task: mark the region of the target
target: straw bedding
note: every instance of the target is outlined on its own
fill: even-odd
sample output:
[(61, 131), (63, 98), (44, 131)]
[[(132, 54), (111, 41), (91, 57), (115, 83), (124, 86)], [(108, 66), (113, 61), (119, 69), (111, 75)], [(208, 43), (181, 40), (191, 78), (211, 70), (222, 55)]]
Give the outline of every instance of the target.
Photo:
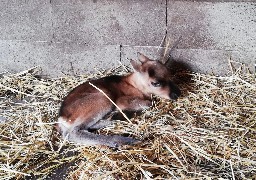
[(86, 75), (75, 77), (66, 77), (55, 79), (45, 79), (38, 76), (38, 67), (16, 74), (2, 74), (0, 81), (0, 135), (0, 175), (1, 179), (123, 179), (215, 179), (219, 178), (228, 179), (255, 179), (256, 169), (256, 86), (254, 75), (249, 72), (242, 66), (233, 71), (231, 76), (221, 77), (188, 72), (180, 72), (176, 74), (177, 83), (182, 90), (183, 95), (175, 102), (153, 97), (153, 107), (131, 118), (130, 122), (126, 120), (117, 120), (113, 125), (100, 130), (96, 133), (105, 134), (120, 134), (140, 139), (142, 143), (132, 146), (126, 146), (116, 149), (101, 146), (89, 147), (68, 142), (62, 139), (53, 126), (58, 118), (58, 111), (62, 99), (69, 91), (80, 83), (92, 78), (96, 78), (113, 74), (126, 74), (122, 67), (105, 72), (101, 72), (91, 75)]

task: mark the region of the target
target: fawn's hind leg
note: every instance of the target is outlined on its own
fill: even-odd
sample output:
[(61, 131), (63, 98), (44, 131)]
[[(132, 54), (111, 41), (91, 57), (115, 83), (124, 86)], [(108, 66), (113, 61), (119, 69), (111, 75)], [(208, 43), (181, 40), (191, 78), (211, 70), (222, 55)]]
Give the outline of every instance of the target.
[(100, 120), (88, 128), (89, 132), (91, 130), (96, 130), (101, 129), (105, 127), (113, 124), (113, 122), (107, 119), (103, 119), (101, 120)]
[(136, 144), (137, 143), (141, 141), (134, 139), (130, 137), (125, 137), (117, 135), (111, 135), (113, 136), (95, 134), (88, 131), (82, 129), (78, 126), (79, 127), (76, 127), (69, 133), (68, 140), (74, 142), (87, 145), (105, 145), (107, 146), (116, 148), (122, 145)]
[(104, 118), (105, 119), (102, 119), (98, 121), (94, 124), (87, 129), (89, 130), (97, 130), (113, 124), (112, 120), (111, 122), (112, 117), (118, 113), (120, 111), (116, 110), (114, 111), (113, 111), (107, 114)]

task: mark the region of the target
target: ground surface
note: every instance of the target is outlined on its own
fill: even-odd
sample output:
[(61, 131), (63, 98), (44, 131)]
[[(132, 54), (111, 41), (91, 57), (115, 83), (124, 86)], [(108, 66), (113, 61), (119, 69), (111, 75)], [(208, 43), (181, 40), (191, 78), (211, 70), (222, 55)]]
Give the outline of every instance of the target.
[(152, 107), (135, 116), (129, 120), (115, 120), (114, 124), (98, 131), (101, 134), (116, 134), (133, 137), (142, 141), (134, 146), (126, 146), (116, 149), (100, 146), (87, 146), (69, 143), (58, 134), (54, 127), (57, 120), (59, 107), (63, 97), (74, 87), (85, 80), (115, 73), (125, 73), (123, 67), (121, 72), (116, 70), (98, 73), (93, 75), (73, 76), (51, 79), (42, 79), (32, 70), (15, 74), (5, 74), (0, 80), (0, 116), (9, 121), (0, 124), (0, 179), (126, 179), (216, 179), (220, 178), (229, 179), (255, 179), (256, 169), (256, 147), (255, 139), (256, 123), (255, 119), (256, 105), (255, 75), (246, 73), (246, 69), (241, 68), (233, 71), (231, 76), (216, 76), (197, 73), (181, 72), (176, 74), (178, 86), (182, 89), (182, 96), (175, 102), (154, 97)]

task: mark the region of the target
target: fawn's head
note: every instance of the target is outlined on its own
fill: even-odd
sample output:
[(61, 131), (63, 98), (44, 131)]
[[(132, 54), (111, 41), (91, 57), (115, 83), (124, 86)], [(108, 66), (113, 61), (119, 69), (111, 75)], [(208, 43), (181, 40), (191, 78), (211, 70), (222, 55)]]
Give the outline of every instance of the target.
[(147, 94), (153, 94), (166, 99), (172, 99), (176, 100), (181, 94), (181, 92), (179, 88), (170, 80), (171, 76), (169, 71), (165, 64), (159, 61), (155, 60), (151, 60), (142, 54), (138, 53), (139, 62), (137, 62), (133, 60), (130, 61), (132, 65), (135, 70), (135, 74), (137, 74), (137, 79), (135, 80), (139, 83), (136, 84), (141, 87), (138, 88), (143, 92)]

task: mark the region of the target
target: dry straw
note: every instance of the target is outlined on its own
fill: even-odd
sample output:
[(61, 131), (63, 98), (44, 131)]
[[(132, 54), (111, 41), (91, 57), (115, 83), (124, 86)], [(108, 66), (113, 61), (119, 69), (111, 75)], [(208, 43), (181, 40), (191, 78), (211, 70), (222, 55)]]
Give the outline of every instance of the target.
[(106, 134), (118, 134), (127, 135), (143, 140), (139, 145), (123, 147), (117, 150), (106, 147), (88, 147), (67, 142), (61, 138), (54, 128), (61, 100), (72, 88), (89, 79), (120, 73), (126, 73), (121, 67), (111, 71), (86, 76), (68, 77), (53, 79), (43, 79), (37, 76), (38, 67), (18, 74), (2, 74), (0, 81), (0, 120), (2, 121), (0, 131), (0, 179), (22, 179), (26, 178), (43, 179), (142, 179), (215, 179), (219, 178), (230, 179), (255, 179), (256, 166), (256, 91), (254, 75), (247, 72), (245, 66), (233, 70), (232, 76), (223, 77), (186, 72), (180, 72), (176, 75), (179, 80), (178, 84), (182, 90), (182, 97), (174, 102), (153, 97), (154, 106), (129, 120), (133, 123), (119, 120), (115, 121), (114, 125), (101, 130), (97, 133)]

